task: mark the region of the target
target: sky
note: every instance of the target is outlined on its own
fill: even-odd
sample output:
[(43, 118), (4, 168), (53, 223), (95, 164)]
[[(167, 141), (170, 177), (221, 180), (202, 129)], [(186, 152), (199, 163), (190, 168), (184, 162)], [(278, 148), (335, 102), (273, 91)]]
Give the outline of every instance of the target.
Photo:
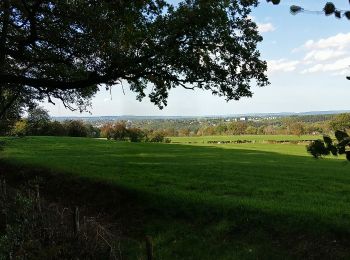
[[(142, 102), (136, 101), (136, 95), (129, 90), (127, 84), (123, 86), (124, 90), (119, 86), (112, 87), (111, 92), (101, 89), (92, 100), (92, 106), (89, 113), (72, 112), (64, 108), (62, 104), (57, 101), (55, 106), (47, 103), (42, 104), (49, 112), (51, 116), (77, 116), (132, 115), (171, 116), (175, 115), (190, 116), (225, 115), (251, 113), (296, 112), (338, 110), (350, 110), (350, 81), (346, 80), (346, 76), (350, 74), (350, 21), (345, 18), (337, 19), (333, 16), (327, 17), (321, 14), (311, 13), (301, 13), (297, 15), (291, 15), (289, 9), (291, 5), (299, 5), (308, 10), (321, 10), (327, 1), (315, 0), (281, 0), (281, 5), (273, 5), (262, 0), (259, 6), (253, 9), (251, 16), (258, 25), (260, 32), (264, 39), (258, 46), (262, 59), (267, 60), (270, 85), (263, 88), (252, 86), (253, 97), (239, 100), (226, 102), (224, 97), (212, 96), (210, 92), (199, 90), (187, 90), (182, 88), (172, 89), (169, 94), (168, 106), (161, 110), (145, 98)], [(340, 9), (345, 10), (350, 9), (349, 0), (337, 0), (333, 3)]]

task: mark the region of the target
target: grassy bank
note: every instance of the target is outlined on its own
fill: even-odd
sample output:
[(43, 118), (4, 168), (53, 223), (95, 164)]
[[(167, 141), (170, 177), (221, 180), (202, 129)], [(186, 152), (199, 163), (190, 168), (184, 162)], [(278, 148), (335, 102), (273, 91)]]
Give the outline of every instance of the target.
[(28, 167), (39, 167), (88, 180), (107, 183), (120, 189), (128, 190), (143, 210), (142, 232), (154, 236), (156, 256), (160, 259), (211, 259), (274, 258), (300, 256), (316, 257), (332, 255), (342, 257), (350, 255), (345, 238), (350, 232), (350, 165), (343, 160), (330, 159), (316, 160), (307, 155), (303, 145), (285, 144), (267, 144), (260, 142), (248, 144), (202, 145), (128, 143), (78, 138), (29, 137), (21, 139), (1, 139), (6, 141), (6, 148), (1, 154), (1, 159), (14, 165), (24, 165)]

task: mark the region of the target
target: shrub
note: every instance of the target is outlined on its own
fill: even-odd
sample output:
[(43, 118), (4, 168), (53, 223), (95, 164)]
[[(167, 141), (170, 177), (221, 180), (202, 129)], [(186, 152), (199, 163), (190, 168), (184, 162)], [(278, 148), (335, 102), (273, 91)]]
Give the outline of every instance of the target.
[(101, 127), (100, 134), (101, 137), (106, 138), (109, 140), (113, 138), (113, 133), (114, 129), (113, 124), (109, 123), (107, 124), (106, 124)]
[(99, 128), (95, 127), (90, 124), (85, 124), (85, 126), (87, 130), (87, 137), (94, 138), (99, 138), (101, 133), (101, 130)]
[(27, 121), (25, 120), (19, 120), (21, 121), (17, 121), (14, 126), (12, 130), (12, 135), (16, 136), (21, 137), (25, 136), (27, 133)]
[(137, 128), (132, 128), (128, 129), (128, 136), (131, 142), (140, 142), (144, 140), (145, 136), (145, 134), (141, 129)]
[(67, 134), (67, 130), (63, 124), (57, 121), (53, 121), (48, 124), (48, 127), (47, 134), (51, 136), (66, 136)]
[(149, 142), (164, 142), (165, 136), (164, 132), (160, 131), (155, 131), (151, 133), (148, 138)]
[(113, 139), (120, 141), (124, 141), (127, 140), (128, 136), (128, 131), (125, 123), (118, 123), (114, 125), (113, 130)]
[(50, 121), (50, 115), (49, 117), (48, 111), (41, 107), (38, 107), (31, 109), (28, 112), (27, 125), (27, 134), (30, 135), (47, 135)]
[(83, 122), (82, 121), (70, 120), (71, 121), (66, 121), (64, 124), (67, 131), (68, 136), (75, 137), (87, 137), (88, 133), (87, 129)]

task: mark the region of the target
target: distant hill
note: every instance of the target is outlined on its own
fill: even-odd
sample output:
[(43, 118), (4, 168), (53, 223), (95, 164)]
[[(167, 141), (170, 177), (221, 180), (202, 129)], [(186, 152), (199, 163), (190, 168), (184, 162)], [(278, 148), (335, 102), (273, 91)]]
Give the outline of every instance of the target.
[(328, 115), (344, 113), (350, 113), (350, 110), (336, 110), (332, 111), (320, 111), (298, 112), (289, 112), (267, 113), (251, 113), (241, 114), (219, 115), (192, 116), (138, 116), (132, 115), (110, 116), (82, 116), (84, 117), (76, 116), (68, 116), (52, 117), (53, 119), (58, 121), (71, 120), (96, 121), (116, 121), (125, 120), (125, 121), (129, 120), (133, 121), (138, 120), (178, 120), (208, 118), (226, 118), (249, 117), (281, 117), (296, 116), (319, 115)]

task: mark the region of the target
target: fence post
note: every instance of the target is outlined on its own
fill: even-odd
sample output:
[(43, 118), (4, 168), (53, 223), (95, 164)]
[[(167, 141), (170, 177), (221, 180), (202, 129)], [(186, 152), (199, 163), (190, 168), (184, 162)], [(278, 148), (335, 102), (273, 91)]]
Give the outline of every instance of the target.
[(73, 216), (73, 222), (74, 234), (76, 235), (78, 234), (80, 229), (79, 216), (79, 209), (76, 205)]
[(153, 260), (153, 244), (151, 236), (146, 236), (145, 238), (146, 242), (146, 246), (147, 260)]
[(35, 184), (35, 191), (36, 193), (35, 198), (37, 206), (37, 208), (40, 214), (42, 211), (41, 205), (40, 194), (40, 188), (38, 183), (36, 186)]
[(3, 194), (1, 194), (4, 200), (6, 200), (7, 194), (6, 180), (4, 178), (1, 182), (1, 193)]

